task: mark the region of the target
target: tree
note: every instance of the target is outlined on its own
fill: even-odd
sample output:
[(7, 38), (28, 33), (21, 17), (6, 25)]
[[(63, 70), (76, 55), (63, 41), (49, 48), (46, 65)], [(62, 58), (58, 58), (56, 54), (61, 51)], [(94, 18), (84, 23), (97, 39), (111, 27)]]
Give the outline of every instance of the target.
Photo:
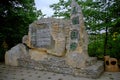
[(111, 6), (110, 6), (108, 10), (109, 10), (109, 15), (110, 13), (109, 17), (111, 17), (111, 22), (110, 20), (111, 24), (110, 22), (110, 27), (109, 31), (110, 37), (109, 36), (110, 40), (109, 38), (108, 43), (109, 45), (107, 50), (109, 54), (110, 55), (119, 59), (120, 57), (120, 52), (119, 54), (120, 50), (119, 47), (120, 49), (120, 42), (119, 44), (120, 40), (120, 25), (119, 27), (120, 23), (120, 9), (119, 11), (120, 7), (120, 4), (119, 6), (120, 2), (119, 0), (113, 0), (113, 2)]
[[(109, 46), (110, 48), (110, 43), (109, 43), (111, 40), (112, 36), (116, 31), (119, 32), (120, 32), (120, 27), (118, 27), (120, 23), (120, 9), (119, 11), (120, 7), (120, 1), (118, 0), (76, 0), (79, 5), (81, 6), (84, 17), (86, 27), (87, 27), (88, 32), (90, 35), (95, 34), (96, 37), (100, 34), (102, 34), (99, 36), (102, 36), (102, 44), (99, 39), (98, 41), (99, 38), (97, 38), (96, 39), (95, 44), (92, 40), (89, 47), (90, 47), (91, 51), (93, 47), (91, 46), (96, 46), (96, 48), (100, 48), (98, 44), (99, 44), (104, 45), (104, 51), (102, 46), (101, 48), (102, 52), (101, 54), (105, 53), (104, 54), (108, 53), (108, 55), (110, 50)], [(59, 0), (59, 2), (50, 6), (55, 11), (53, 16), (56, 17), (62, 17), (68, 19), (70, 18), (70, 13), (71, 9), (70, 4), (71, 4), (71, 0), (66, 1), (64, 0)], [(102, 32), (105, 31), (105, 34)], [(96, 42), (98, 43), (97, 45)], [(104, 40), (105, 38), (105, 42)], [(95, 52), (94, 50), (93, 52)]]
[[(87, 28), (88, 31), (89, 29), (89, 32), (95, 32), (99, 31), (100, 32), (103, 28), (104, 27), (99, 27), (103, 25), (103, 19), (104, 21), (103, 17), (105, 16), (105, 12), (102, 11), (100, 6), (103, 5), (97, 0), (76, 0), (79, 5), (81, 6), (84, 17), (85, 24)], [(64, 1), (66, 0), (59, 0), (59, 2), (55, 4), (49, 6), (52, 8), (53, 8), (54, 12), (53, 18), (54, 17), (61, 17), (66, 19), (70, 19), (71, 5), (70, 7), (71, 3), (72, 0)], [(102, 14), (99, 14), (100, 13)]]
[(50, 6), (52, 9), (53, 7), (54, 13), (53, 17), (58, 17), (59, 18), (60, 17), (68, 19), (70, 18), (70, 14), (71, 8), (70, 9), (71, 0), (66, 1), (64, 0), (59, 0), (59, 2), (51, 5)]
[(111, 12), (111, 16), (113, 20), (111, 24), (112, 28), (111, 26), (110, 32), (113, 34), (115, 33), (113, 32), (117, 32), (120, 33), (120, 26), (119, 28), (120, 20), (120, 9), (119, 11), (120, 7), (120, 4), (119, 6), (120, 2), (119, 0), (114, 0), (114, 2), (112, 6), (110, 6), (109, 12)]
[(33, 22), (33, 21), (37, 19), (37, 17), (41, 14), (36, 10), (34, 0), (0, 0), (0, 24), (1, 22), (0, 26), (1, 30), (0, 28), (0, 54), (3, 54), (4, 52), (4, 50), (9, 49), (15, 45), (21, 42), (21, 40), (23, 36), (23, 35), (27, 34), (29, 24)]

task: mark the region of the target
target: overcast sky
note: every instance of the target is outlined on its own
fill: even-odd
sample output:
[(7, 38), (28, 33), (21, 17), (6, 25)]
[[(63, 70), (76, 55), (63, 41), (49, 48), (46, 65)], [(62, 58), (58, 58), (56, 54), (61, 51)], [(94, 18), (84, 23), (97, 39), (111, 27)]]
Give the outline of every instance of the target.
[(46, 14), (47, 17), (50, 17), (53, 13), (52, 7), (51, 9), (49, 6), (49, 5), (59, 2), (59, 0), (35, 0), (35, 4), (37, 8), (38, 11), (39, 9), (44, 13), (42, 14)]

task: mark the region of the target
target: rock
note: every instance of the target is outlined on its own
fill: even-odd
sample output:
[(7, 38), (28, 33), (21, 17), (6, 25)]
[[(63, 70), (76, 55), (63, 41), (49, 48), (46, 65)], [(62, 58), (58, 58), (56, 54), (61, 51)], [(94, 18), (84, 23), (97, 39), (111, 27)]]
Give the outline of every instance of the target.
[(30, 25), (29, 30), (29, 34), (30, 42), (29, 40), (30, 44), (30, 47), (33, 48), (43, 48), (50, 49), (52, 44), (52, 37), (50, 33), (50, 27), (48, 23), (40, 23), (38, 24), (34, 23)]
[(72, 52), (68, 54), (67, 53), (66, 60), (67, 64), (75, 68), (82, 68), (86, 66), (85, 63), (86, 63), (86, 59), (84, 54), (80, 54), (79, 52)]
[(54, 48), (50, 51), (48, 49), (48, 53), (53, 54), (51, 55), (61, 56), (65, 55), (65, 39), (64, 26), (57, 23), (55, 23), (54, 25), (53, 23), (51, 34), (53, 38), (54, 42), (53, 46), (54, 44)]
[(37, 61), (41, 61), (45, 60), (48, 56), (48, 54), (46, 54), (45, 50), (32, 49), (30, 49), (29, 52), (31, 59)]
[(81, 9), (79, 5), (73, 0), (71, 4), (72, 9), (71, 16), (71, 24), (69, 36), (69, 46), (66, 56), (67, 57), (66, 60), (68, 63), (68, 64), (72, 66), (72, 67), (81, 68), (85, 67), (86, 64), (85, 64), (87, 60), (88, 57), (89, 59), (87, 51), (88, 41), (87, 33), (85, 29), (83, 17)]
[(80, 7), (75, 1), (76, 0), (72, 0), (71, 8), (72, 6), (71, 16), (70, 20), (59, 19), (51, 18), (44, 18), (36, 21), (31, 24), (30, 24), (29, 28), (28, 37), (27, 35), (23, 37), (23, 44), (19, 44), (7, 52), (6, 51), (5, 60), (6, 64), (16, 66), (20, 66), (42, 70), (49, 71), (66, 74), (71, 74), (71, 75), (87, 77), (93, 78), (97, 78), (103, 71), (104, 70), (102, 62), (98, 62), (96, 58), (92, 58), (88, 56), (88, 35), (85, 29), (84, 21), (83, 18), (82, 11)]
[(68, 28), (68, 22), (70, 21), (66, 21), (52, 18), (48, 18), (46, 19), (42, 19), (37, 21), (33, 23), (29, 26), (29, 39), (30, 47), (32, 48), (36, 48), (41, 49), (39, 48), (43, 49), (42, 48), (46, 49), (47, 53), (52, 54), (50, 55), (60, 56), (64, 56), (66, 53), (65, 54), (66, 50), (65, 52), (66, 48), (66, 44), (67, 46), (66, 42), (68, 43), (66, 39), (69, 35), (69, 31), (68, 30), (70, 29), (66, 30), (67, 26)]
[(29, 39), (28, 35), (24, 35), (22, 39), (22, 43), (23, 43), (27, 45), (29, 45)]
[(26, 47), (31, 48), (30, 45), (30, 40), (28, 39), (30, 39), (29, 35), (24, 35), (22, 39), (22, 42)]
[(25, 45), (21, 44), (20, 44), (16, 45), (16, 46), (12, 48), (8, 51), (5, 53), (5, 64), (8, 65), (14, 66), (18, 66), (18, 60), (16, 59), (20, 58), (24, 58), (29, 57), (28, 50), (27, 50)]

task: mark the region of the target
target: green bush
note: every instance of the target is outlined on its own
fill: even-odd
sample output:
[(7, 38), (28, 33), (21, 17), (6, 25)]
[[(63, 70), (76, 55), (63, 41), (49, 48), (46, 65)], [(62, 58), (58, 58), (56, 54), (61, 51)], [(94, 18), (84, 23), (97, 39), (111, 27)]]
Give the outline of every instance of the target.
[[(107, 43), (106, 54), (105, 55), (111, 55), (109, 56), (112, 57), (119, 59), (120, 59), (120, 34), (118, 35), (114, 38), (111, 36), (110, 35), (107, 41)], [(100, 40), (97, 40), (99, 39), (91, 41), (88, 46), (88, 52), (89, 56), (95, 57), (102, 58), (104, 57), (104, 38)]]
[(89, 43), (88, 48), (88, 52), (89, 56), (101, 58), (103, 58), (104, 54), (104, 48), (103, 41), (96, 41)]
[(120, 59), (120, 33), (119, 36), (118, 34), (116, 38), (111, 37), (108, 41), (108, 45), (107, 50), (108, 55), (110, 55), (110, 56), (115, 58)]

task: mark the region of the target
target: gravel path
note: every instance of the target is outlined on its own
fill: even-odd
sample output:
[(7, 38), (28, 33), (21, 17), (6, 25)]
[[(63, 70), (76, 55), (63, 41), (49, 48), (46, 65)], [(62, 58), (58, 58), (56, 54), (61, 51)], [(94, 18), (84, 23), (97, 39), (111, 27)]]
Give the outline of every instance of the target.
[(120, 80), (120, 72), (113, 72), (115, 73), (110, 72), (106, 72), (102, 74), (100, 78), (96, 79), (92, 79), (86, 78), (77, 77), (69, 75), (64, 74), (60, 74), (49, 72), (42, 71), (31, 69), (23, 68), (19, 67), (15, 67), (7, 66), (1, 63), (0, 64), (0, 80)]

